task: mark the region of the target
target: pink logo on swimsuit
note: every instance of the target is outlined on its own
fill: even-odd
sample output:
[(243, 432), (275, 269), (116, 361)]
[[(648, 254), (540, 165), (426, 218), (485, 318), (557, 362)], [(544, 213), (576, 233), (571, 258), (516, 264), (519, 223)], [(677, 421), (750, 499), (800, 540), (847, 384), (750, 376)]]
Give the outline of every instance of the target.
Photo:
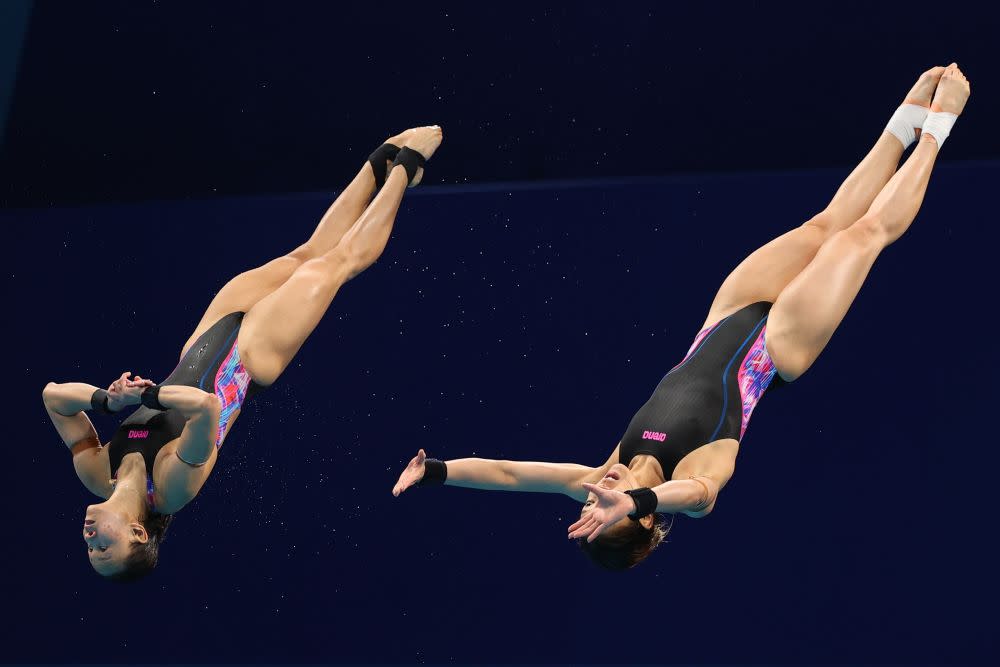
[(149, 434), (149, 430), (130, 430), (128, 434), (128, 439), (143, 439), (147, 438)]
[(643, 433), (642, 439), (647, 440), (653, 440), (663, 442), (666, 440), (667, 435), (664, 433), (646, 430)]

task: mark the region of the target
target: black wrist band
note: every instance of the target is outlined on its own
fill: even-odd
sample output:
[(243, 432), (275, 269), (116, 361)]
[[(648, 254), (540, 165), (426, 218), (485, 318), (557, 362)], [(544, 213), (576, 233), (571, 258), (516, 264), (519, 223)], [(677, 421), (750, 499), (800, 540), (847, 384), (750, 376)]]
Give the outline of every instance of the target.
[(101, 414), (115, 414), (108, 406), (108, 392), (103, 389), (96, 389), (93, 393), (90, 401), (92, 410)]
[(160, 387), (156, 385), (144, 389), (140, 396), (141, 404), (148, 408), (162, 411), (167, 409), (159, 402), (158, 395)]
[(636, 521), (651, 514), (655, 513), (658, 502), (656, 494), (652, 489), (646, 487), (624, 491), (626, 494), (632, 497), (636, 505), (636, 509), (631, 513), (627, 515), (629, 519)]
[(424, 476), (417, 482), (417, 486), (443, 485), (447, 478), (447, 466), (445, 462), (441, 460), (430, 458), (424, 460)]

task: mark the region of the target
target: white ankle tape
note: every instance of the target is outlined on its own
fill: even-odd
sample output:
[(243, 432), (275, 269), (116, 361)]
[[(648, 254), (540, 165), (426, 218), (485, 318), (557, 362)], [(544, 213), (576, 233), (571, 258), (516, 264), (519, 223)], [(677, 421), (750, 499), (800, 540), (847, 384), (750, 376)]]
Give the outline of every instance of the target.
[(922, 127), (929, 112), (928, 108), (912, 104), (903, 104), (898, 107), (891, 118), (885, 129), (899, 139), (903, 145), (904, 149), (908, 148), (916, 139), (915, 129)]
[(950, 134), (950, 132), (956, 121), (958, 115), (948, 112), (930, 112), (923, 124), (921, 131), (934, 137), (940, 149)]

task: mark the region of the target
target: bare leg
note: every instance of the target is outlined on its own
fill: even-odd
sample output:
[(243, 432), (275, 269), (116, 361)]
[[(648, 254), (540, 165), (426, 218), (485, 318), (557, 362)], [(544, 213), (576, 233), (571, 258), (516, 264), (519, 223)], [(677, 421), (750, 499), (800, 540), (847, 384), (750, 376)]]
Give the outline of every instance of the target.
[[(938, 152), (938, 145), (933, 136), (922, 136), (912, 155), (876, 197), (868, 211), (854, 224), (834, 234), (820, 249), (813, 260), (779, 295), (770, 313), (767, 330), (767, 347), (782, 377), (787, 380), (795, 379), (807, 370), (827, 344), (852, 303), (879, 253), (908, 229), (920, 208)], [(955, 65), (946, 71), (939, 84), (932, 109), (961, 113), (968, 96), (968, 82)]]
[[(883, 132), (872, 149), (842, 184), (826, 208), (804, 224), (771, 241), (753, 253), (734, 269), (723, 283), (715, 298), (703, 327), (708, 326), (748, 304), (760, 301), (774, 302), (782, 291), (812, 260), (824, 242), (859, 219), (892, 176), (903, 153), (903, 146), (897, 138), (888, 132)], [(923, 73), (903, 102), (930, 107), (931, 97), (945, 68), (937, 67)]]
[[(182, 349), (181, 357), (198, 337), (222, 317), (233, 312), (247, 312), (261, 299), (278, 288), (305, 262), (332, 250), (364, 211), (375, 188), (375, 178), (370, 164), (366, 162), (351, 182), (328, 209), (307, 241), (284, 256), (279, 257), (264, 265), (235, 276), (214, 297), (194, 331)], [(401, 145), (410, 130), (387, 139), (386, 143)]]
[[(281, 286), (260, 300), (247, 312), (239, 336), (239, 345), (245, 365), (256, 382), (265, 385), (273, 383), (287, 366), (319, 322), (341, 286), (376, 261), (387, 244), (400, 203), (407, 186), (407, 175), (402, 166), (392, 169), (383, 188), (357, 221), (334, 248), (301, 264)], [(402, 142), (429, 158), (441, 142), (440, 128), (418, 128), (422, 130)]]

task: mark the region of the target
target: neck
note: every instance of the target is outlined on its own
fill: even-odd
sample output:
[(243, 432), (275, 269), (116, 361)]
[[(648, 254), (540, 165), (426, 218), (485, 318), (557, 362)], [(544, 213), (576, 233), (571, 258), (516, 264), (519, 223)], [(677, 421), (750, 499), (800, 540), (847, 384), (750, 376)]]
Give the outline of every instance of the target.
[(664, 483), (666, 480), (663, 472), (662, 467), (657, 459), (650, 455), (636, 455), (630, 463), (629, 467), (636, 479), (637, 483), (644, 487), (652, 488)]
[(118, 470), (117, 480), (112, 494), (104, 504), (111, 509), (127, 515), (129, 521), (140, 521), (145, 518), (148, 513), (148, 508), (146, 496), (146, 473), (145, 464), (141, 454), (130, 454), (125, 456)]

